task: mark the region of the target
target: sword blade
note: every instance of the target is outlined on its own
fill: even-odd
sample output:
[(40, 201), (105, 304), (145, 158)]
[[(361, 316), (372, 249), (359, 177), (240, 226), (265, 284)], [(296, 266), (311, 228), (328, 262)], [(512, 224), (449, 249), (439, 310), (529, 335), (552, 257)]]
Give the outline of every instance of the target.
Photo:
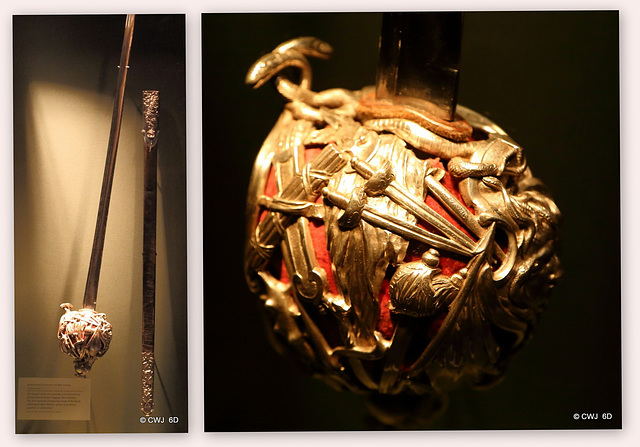
[(94, 236), (83, 302), (83, 308), (96, 310), (97, 294), (105, 237), (109, 206), (121, 125), (126, 79), (134, 26), (135, 16), (130, 14), (126, 18), (124, 35), (120, 59), (119, 72), (113, 109), (107, 154)]
[(454, 121), (457, 96), (462, 35), (463, 14), (459, 12), (432, 12), (426, 13), (404, 12), (384, 13), (380, 40), (379, 61), (376, 84), (376, 98), (398, 103), (421, 104), (423, 109), (439, 118)]

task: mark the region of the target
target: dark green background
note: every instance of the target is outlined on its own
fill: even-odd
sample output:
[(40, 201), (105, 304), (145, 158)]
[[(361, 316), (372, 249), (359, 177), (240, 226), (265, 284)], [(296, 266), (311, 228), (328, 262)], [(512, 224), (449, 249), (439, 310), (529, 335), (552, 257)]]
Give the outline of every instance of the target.
[[(561, 256), (565, 273), (531, 342), (513, 359), (504, 381), (489, 391), (461, 390), (451, 394), (448, 412), (425, 429), (585, 429), (621, 427), (620, 226), (619, 70), (618, 12), (554, 12), (466, 13), (458, 102), (484, 114), (506, 130), (523, 148), (534, 174), (546, 183), (564, 215)], [(242, 83), (248, 68), (256, 59), (290, 37), (316, 35), (335, 47), (330, 61), (312, 61), (315, 91), (336, 87), (358, 89), (375, 81), (380, 14), (214, 14), (202, 16), (204, 233), (205, 429), (211, 431), (366, 430), (380, 428), (367, 421), (363, 397), (335, 391), (300, 372), (292, 362), (277, 355), (268, 343), (258, 314), (257, 299), (247, 291), (242, 274), (245, 196), (253, 160), (285, 103), (269, 84), (256, 91)], [(600, 413), (597, 421), (573, 420), (574, 413)], [(612, 413), (612, 420), (603, 420), (601, 413)]]

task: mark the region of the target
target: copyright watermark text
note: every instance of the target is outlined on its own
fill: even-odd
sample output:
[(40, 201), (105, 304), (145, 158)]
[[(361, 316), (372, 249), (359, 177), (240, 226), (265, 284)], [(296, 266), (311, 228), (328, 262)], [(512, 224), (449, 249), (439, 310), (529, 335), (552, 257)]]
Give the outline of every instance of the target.
[(574, 413), (573, 415), (573, 419), (576, 420), (611, 420), (613, 417), (612, 413), (588, 413), (584, 412), (586, 413)]
[(179, 418), (174, 416), (166, 418), (163, 416), (150, 416), (146, 417), (142, 416), (144, 417), (140, 417), (139, 422), (142, 424), (163, 424), (165, 423), (174, 424), (179, 422)]

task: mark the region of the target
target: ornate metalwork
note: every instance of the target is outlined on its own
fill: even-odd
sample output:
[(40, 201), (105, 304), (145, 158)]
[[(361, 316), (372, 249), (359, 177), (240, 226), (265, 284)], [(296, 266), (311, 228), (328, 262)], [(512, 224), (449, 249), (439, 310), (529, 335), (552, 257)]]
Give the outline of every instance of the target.
[[(442, 392), (462, 384), (487, 385), (502, 377), (510, 355), (527, 341), (561, 272), (556, 250), (561, 214), (541, 182), (530, 173), (522, 148), (490, 120), (460, 105), (456, 131), (433, 120), (427, 122), (406, 107), (374, 99), (371, 87), (356, 91), (335, 89), (319, 92), (311, 91), (311, 71), (307, 56), (327, 58), (332, 47), (317, 39), (306, 37), (285, 42), (253, 64), (245, 81), (258, 87), (274, 76), (277, 89), (289, 101), (258, 154), (249, 189), (245, 274), (251, 289), (260, 295), (278, 349), (292, 354), (314, 374), (338, 389), (385, 394), (430, 394)], [(280, 69), (293, 66), (302, 70), (298, 85), (281, 74)]]
[(86, 377), (96, 359), (103, 356), (108, 351), (112, 336), (112, 325), (107, 321), (105, 313), (98, 313), (92, 309), (81, 309), (73, 312), (73, 306), (68, 303), (62, 303), (61, 308), (65, 309), (65, 313), (60, 319), (58, 331), (59, 346), (62, 352), (74, 358), (75, 375), (82, 378)]
[(142, 334), (142, 388), (141, 409), (145, 415), (150, 415), (153, 411), (155, 356), (154, 358), (155, 335), (155, 291), (156, 269), (156, 235), (157, 201), (157, 149), (159, 92), (154, 90), (144, 90), (143, 95), (143, 112), (145, 127), (143, 131), (144, 139), (144, 208), (143, 241), (143, 311)]

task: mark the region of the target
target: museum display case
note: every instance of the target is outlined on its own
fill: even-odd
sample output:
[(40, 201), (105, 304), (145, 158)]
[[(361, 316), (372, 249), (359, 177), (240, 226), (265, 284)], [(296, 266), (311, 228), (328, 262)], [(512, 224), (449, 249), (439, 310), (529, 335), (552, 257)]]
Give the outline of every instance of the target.
[(17, 15), (13, 17), (14, 72), (15, 276), (16, 433), (154, 433), (187, 431), (187, 289), (185, 15), (110, 15)]

